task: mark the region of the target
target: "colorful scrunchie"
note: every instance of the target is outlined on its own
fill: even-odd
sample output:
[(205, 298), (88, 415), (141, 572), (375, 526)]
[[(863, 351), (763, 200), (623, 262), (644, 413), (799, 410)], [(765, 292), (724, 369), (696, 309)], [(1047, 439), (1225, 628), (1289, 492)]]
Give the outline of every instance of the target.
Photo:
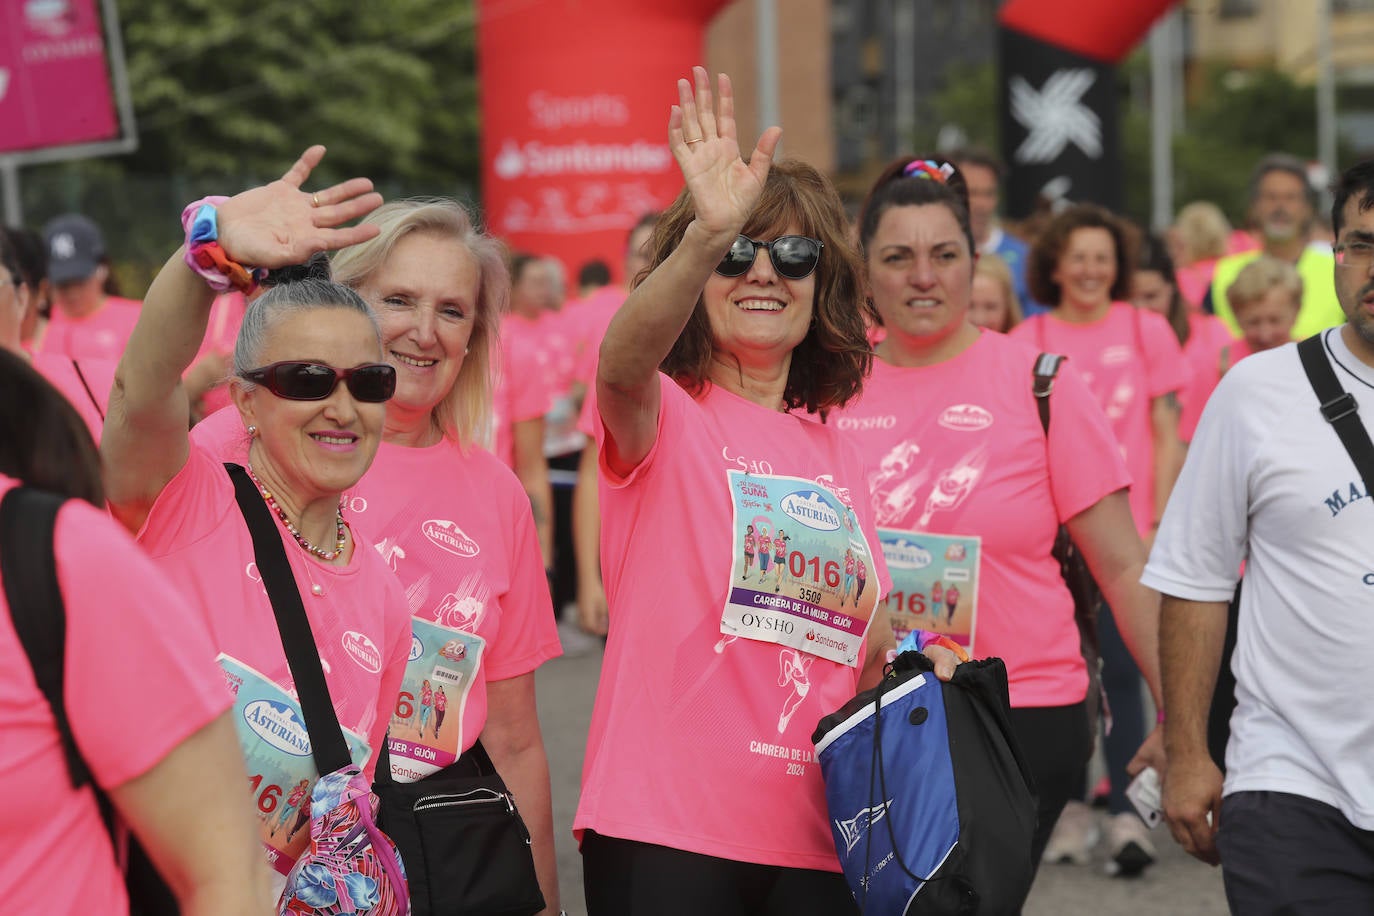
[(946, 162), (938, 162), (931, 160), (913, 160), (902, 169), (905, 176), (937, 181), (938, 183), (945, 184), (954, 172), (954, 167)]
[(224, 196), (210, 196), (186, 206), (182, 214), (182, 223), (186, 236), (186, 248), (184, 259), (187, 266), (203, 278), (213, 291), (224, 292), (233, 289), (248, 295), (255, 291), (267, 274), (266, 269), (246, 267), (230, 259), (218, 243), (217, 206), (229, 199)]

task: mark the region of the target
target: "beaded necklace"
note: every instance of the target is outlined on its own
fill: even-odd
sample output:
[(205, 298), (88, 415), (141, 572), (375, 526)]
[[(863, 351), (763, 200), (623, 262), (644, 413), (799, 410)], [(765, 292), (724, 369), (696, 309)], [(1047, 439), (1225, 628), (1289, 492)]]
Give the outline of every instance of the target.
[(341, 496), (337, 516), (337, 528), (335, 550), (327, 551), (314, 545), (304, 538), (275, 500), (274, 496), (262, 483), (249, 465), (247, 470), (250, 477), (267, 503), (299, 545), (308, 552), (327, 562), (331, 562), (340, 556), (346, 544), (346, 526), (342, 513), (343, 497)]

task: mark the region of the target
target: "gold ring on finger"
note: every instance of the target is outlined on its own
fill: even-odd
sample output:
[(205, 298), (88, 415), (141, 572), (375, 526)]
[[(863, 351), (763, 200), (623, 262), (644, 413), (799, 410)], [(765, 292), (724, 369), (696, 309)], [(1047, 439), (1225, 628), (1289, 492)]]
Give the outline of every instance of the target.
[(320, 207), (320, 202), (318, 198), (318, 194), (314, 193), (312, 196), (312, 206), (316, 207)]
[(687, 139), (685, 142), (689, 145), (694, 143), (703, 142), (703, 138), (697, 137), (699, 138)]

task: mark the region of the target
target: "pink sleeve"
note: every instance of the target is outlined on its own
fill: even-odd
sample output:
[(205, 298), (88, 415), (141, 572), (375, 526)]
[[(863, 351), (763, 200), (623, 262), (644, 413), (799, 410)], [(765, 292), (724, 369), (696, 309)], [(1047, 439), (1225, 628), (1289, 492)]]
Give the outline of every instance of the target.
[(656, 456), (663, 450), (665, 437), (676, 438), (680, 433), (680, 426), (685, 420), (685, 412), (692, 397), (661, 371), (658, 375), (660, 387), (660, 401), (655, 440), (648, 454), (629, 474), (622, 477), (610, 470), (605, 461), (605, 441), (606, 431), (598, 411), (595, 427), (595, 436), (598, 449), (598, 462), (602, 481), (612, 489), (624, 488), (651, 471)]
[(1191, 372), (1175, 334), (1164, 318), (1156, 313), (1139, 310), (1138, 314), (1146, 354), (1147, 388), (1150, 398), (1158, 397), (1171, 392), (1178, 392), (1187, 385), (1191, 377)]
[(530, 673), (544, 662), (562, 654), (540, 548), (529, 502), (524, 493), (512, 487), (509, 502), (513, 529), (506, 547), (512, 551), (510, 559), (510, 588), (500, 597), (501, 615), (499, 632), (483, 662), (487, 681), (503, 680)]
[(1066, 362), (1061, 368), (1050, 398), (1051, 418), (1048, 440), (1048, 464), (1051, 492), (1059, 521), (1063, 523), (1108, 495), (1130, 485), (1131, 479), (1110, 424), (1100, 405), (1076, 370)]
[(186, 463), (166, 485), (156, 499), (137, 537), (140, 546), (152, 557), (159, 557), (206, 537), (216, 528), (227, 510), (239, 511), (234, 503), (233, 485), (222, 463), (197, 443), (192, 441)]
[(534, 363), (527, 363), (517, 366), (512, 364), (508, 378), (511, 415), (509, 419), (512, 424), (545, 416), (552, 407), (553, 399), (544, 373), (538, 370)]
[(231, 700), (218, 667), (211, 638), (198, 614), (110, 516), (74, 500), (60, 511), (55, 538), (58, 572), (68, 622), (66, 650), (66, 701), (74, 736), (101, 787), (115, 788), (148, 771), (184, 740), (231, 706)]

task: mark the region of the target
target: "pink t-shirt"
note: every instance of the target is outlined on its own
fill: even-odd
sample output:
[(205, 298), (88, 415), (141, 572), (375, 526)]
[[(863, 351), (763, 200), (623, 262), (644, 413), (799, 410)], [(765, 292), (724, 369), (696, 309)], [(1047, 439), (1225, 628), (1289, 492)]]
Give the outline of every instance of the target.
[[(816, 480), (841, 499), (858, 498), (853, 508), (870, 549), (878, 549), (859, 456), (831, 427), (761, 407), (711, 385), (698, 401), (660, 374), (662, 397), (656, 443), (644, 461), (624, 480), (610, 476), (601, 463), (602, 565), (612, 624), (590, 728), (580, 802), (573, 828), (740, 861), (838, 871), (819, 767), (812, 759), (810, 735), (817, 722), (855, 696), (860, 669), (762, 641), (722, 637), (721, 624), (737, 556), (733, 544), (736, 525), (728, 471)], [(886, 568), (878, 563), (877, 593), (887, 589)], [(672, 539), (674, 551), (664, 553), (663, 539)]]
[(579, 323), (578, 343), (573, 371), (573, 379), (590, 389), (594, 383), (600, 346), (610, 323), (628, 295), (624, 289), (609, 285), (595, 291), (577, 304), (575, 310), (570, 302), (563, 310), (574, 315)]
[(1148, 534), (1155, 520), (1153, 436), (1151, 416), (1152, 399), (1187, 388), (1190, 372), (1176, 337), (1163, 316), (1137, 309), (1128, 303), (1113, 303), (1105, 317), (1090, 324), (1064, 322), (1052, 312), (1029, 318), (1009, 333), (1039, 350), (1068, 356), (1105, 412), (1125, 458), (1131, 480), (1130, 505), (1140, 534)]
[[(449, 698), (462, 710), (462, 751), (471, 746), (483, 730), (487, 715), (487, 683), (525, 675), (561, 652), (549, 593), (528, 497), (511, 471), (487, 451), (475, 448), (466, 455), (447, 440), (429, 448), (411, 448), (383, 442), (369, 471), (348, 494), (346, 516), (364, 525), (382, 565), (391, 568), (403, 589), (408, 610), (417, 617), (480, 636), (486, 644), (479, 660), (483, 676), (461, 686), (469, 691), (464, 703), (457, 694)], [(248, 440), (239, 414), (231, 408), (209, 417), (193, 430), (192, 439), (226, 460), (240, 460)]]
[[(198, 615), (184, 613), (185, 600), (106, 513), (74, 500), (60, 510), (54, 535), (58, 577), (67, 615), (65, 704), (75, 740), (99, 785), (108, 790), (146, 773), (184, 740), (229, 708), (232, 702), (214, 660), (215, 650)], [(16, 913), (127, 913), (127, 898), (109, 837), (90, 786), (73, 791), (56, 726), (12, 625), (10, 610), (0, 589), (0, 780), (10, 788), (0, 820), (0, 887), (5, 889), (5, 910)], [(0, 475), (0, 495), (15, 485), (15, 480)]]
[(119, 361), (141, 310), (141, 302), (110, 295), (99, 310), (92, 315), (81, 319), (72, 319), (65, 314), (60, 306), (54, 307), (44, 337), (41, 352), (78, 359), (98, 358)]
[[(859, 401), (830, 416), (829, 423), (858, 445), (869, 464), (868, 482), (879, 526), (981, 538), (975, 649), (978, 655), (1002, 657), (1007, 666), (1013, 707), (1068, 705), (1084, 699), (1087, 683), (1071, 596), (1050, 551), (1059, 525), (1131, 482), (1102, 409), (1070, 362), (1062, 366), (1051, 396), (1051, 425), (1047, 442), (1032, 391), (1032, 371), (1038, 352), (1021, 341), (985, 330), (973, 345), (953, 359), (928, 367), (898, 368), (877, 360)], [(941, 480), (955, 475), (967, 485), (961, 500), (935, 499)]]
[(32, 357), (34, 368), (65, 396), (85, 421), (95, 441), (99, 443), (118, 362), (114, 360), (96, 358), (76, 360), (45, 352)]
[(1203, 409), (1226, 367), (1234, 362), (1234, 339), (1228, 326), (1216, 316), (1192, 312), (1189, 316), (1190, 336), (1182, 351), (1190, 367), (1190, 380), (1180, 393), (1181, 415), (1179, 423), (1179, 434), (1182, 441), (1191, 442)]
[(1202, 303), (1211, 286), (1219, 258), (1207, 258), (1183, 267), (1176, 267), (1175, 272), (1176, 281), (1180, 294), (1193, 312), (1200, 313)]
[[(198, 360), (212, 353), (217, 353), (227, 358), (231, 357), (248, 304), (242, 293), (234, 292), (218, 296), (214, 301), (210, 312), (206, 334), (196, 358)], [(215, 386), (204, 395), (200, 406), (202, 416), (206, 416), (232, 404), (227, 381)]]
[(536, 337), (503, 323), (493, 399), (493, 441), (492, 452), (511, 468), (515, 467), (513, 425), (517, 423), (543, 417), (550, 411), (553, 402), (546, 356), (538, 346)]
[[(193, 442), (187, 462), (158, 497), (139, 535), (140, 544), (189, 599), (189, 604), (208, 625), (217, 649), (289, 690), (294, 683), (281, 642), (275, 616), (258, 571), (250, 534), (234, 496), (234, 487), (221, 461)], [(365, 737), (372, 752), (365, 768), (370, 775), (391, 714), (411, 644), (405, 597), (399, 585), (376, 552), (355, 548), (347, 567), (324, 563), (307, 554), (279, 523), (278, 529), (318, 647), (339, 724)], [(358, 548), (371, 542), (355, 525), (354, 534)], [(320, 585), (324, 594), (313, 594), (313, 585)]]

